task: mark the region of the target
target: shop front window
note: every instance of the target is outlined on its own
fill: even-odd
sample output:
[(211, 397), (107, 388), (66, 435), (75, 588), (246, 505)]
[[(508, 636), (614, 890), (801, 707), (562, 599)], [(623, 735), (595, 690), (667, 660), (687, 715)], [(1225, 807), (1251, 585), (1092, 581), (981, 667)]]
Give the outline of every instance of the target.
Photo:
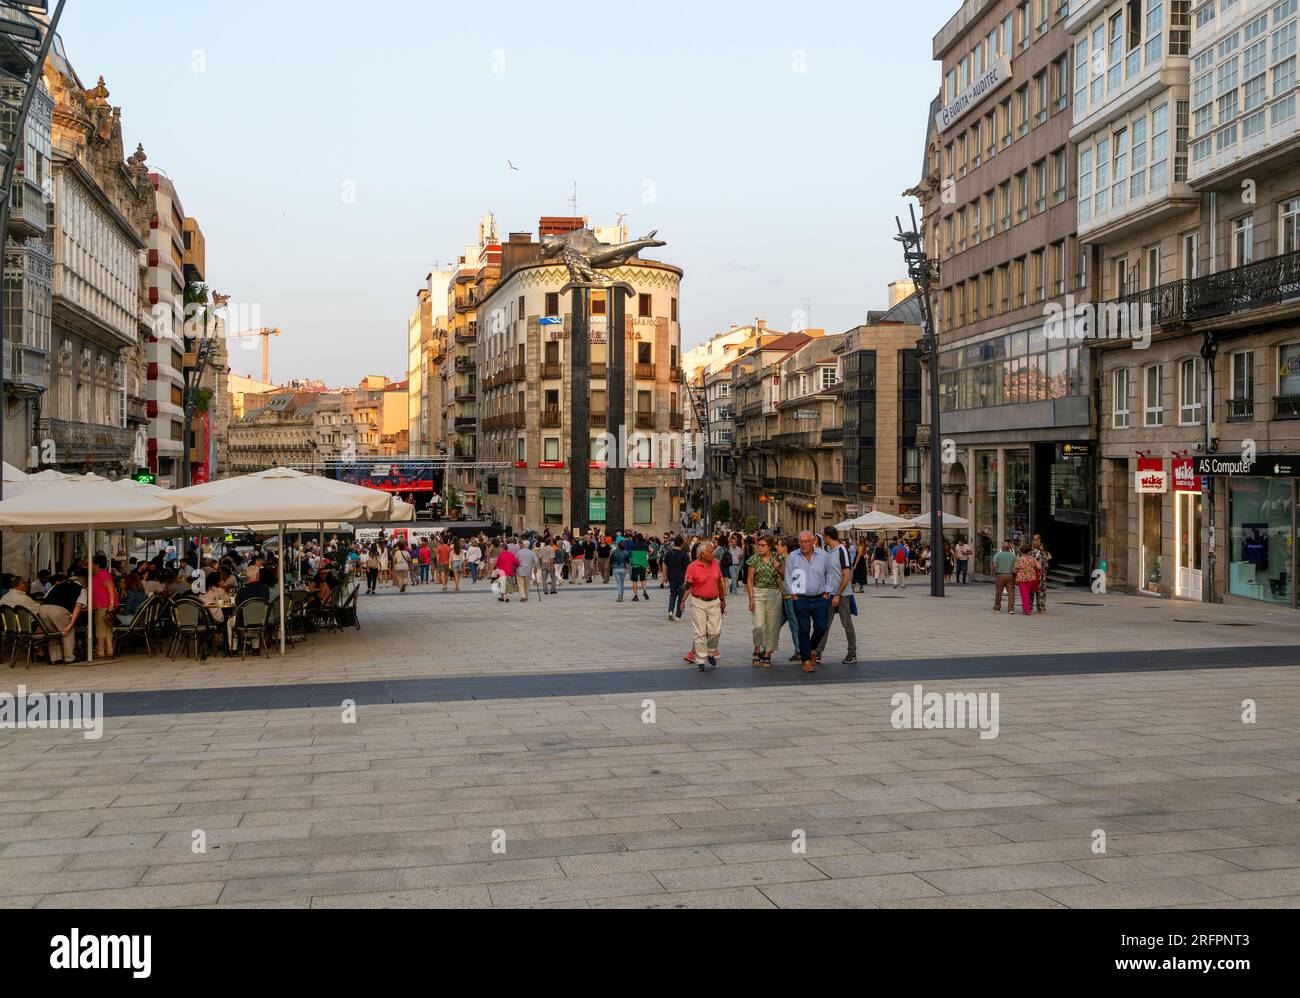
[(1005, 528), (1006, 537), (1012, 540), (1017, 547), (1030, 539), (1030, 451), (1026, 450), (1005, 451), (1006, 465), (1004, 482)]
[(1000, 547), (998, 530), (997, 451), (982, 451), (977, 453), (976, 464), (975, 501), (976, 515), (974, 527), (975, 545), (975, 572), (984, 575), (992, 575), (992, 557)]
[(1294, 584), (1293, 483), (1286, 480), (1245, 479), (1230, 482), (1229, 590), (1231, 594), (1267, 602), (1292, 605)]
[(1141, 496), (1142, 502), (1141, 563), (1141, 587), (1145, 591), (1157, 594), (1161, 593), (1162, 577), (1162, 538), (1163, 494), (1145, 494)]

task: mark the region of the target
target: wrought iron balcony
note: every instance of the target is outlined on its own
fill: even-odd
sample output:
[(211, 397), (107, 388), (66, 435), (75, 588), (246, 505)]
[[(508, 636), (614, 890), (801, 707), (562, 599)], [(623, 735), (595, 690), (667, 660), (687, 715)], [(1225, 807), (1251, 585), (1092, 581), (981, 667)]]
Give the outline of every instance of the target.
[(655, 415), (653, 412), (639, 411), (635, 415), (635, 426), (639, 429), (653, 429), (655, 425)]
[(1300, 395), (1274, 396), (1274, 420), (1293, 420), (1300, 419)]
[(1254, 403), (1253, 399), (1230, 399), (1228, 402), (1229, 409), (1228, 418), (1230, 421), (1237, 420), (1249, 420), (1254, 418)]
[(454, 370), (457, 372), (468, 372), (474, 370), (475, 366), (473, 358), (463, 356), (454, 358)]
[(825, 428), (821, 430), (821, 443), (828, 444), (838, 443), (842, 441), (844, 437), (844, 431), (842, 427), (832, 427), (830, 428)]
[(826, 496), (843, 496), (845, 493), (843, 482), (825, 481), (821, 485), (821, 493)]
[(476, 424), (476, 417), (472, 416), (456, 416), (454, 419), (454, 426), (456, 430), (471, 430), (475, 428)]
[(1288, 302), (1300, 302), (1300, 251), (1273, 257), (1199, 278), (1178, 280), (1106, 302), (1099, 308), (1097, 335), (1104, 337), (1131, 335), (1133, 329), (1147, 326), (1177, 326)]

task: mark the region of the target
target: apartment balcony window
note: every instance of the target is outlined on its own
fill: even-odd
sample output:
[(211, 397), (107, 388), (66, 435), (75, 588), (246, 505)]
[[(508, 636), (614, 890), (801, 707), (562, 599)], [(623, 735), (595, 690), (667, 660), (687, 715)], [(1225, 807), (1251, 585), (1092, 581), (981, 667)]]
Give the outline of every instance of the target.
[(544, 408), (541, 418), (541, 425), (544, 427), (559, 427), (561, 424), (561, 415), (558, 405), (549, 405)]
[(635, 415), (635, 426), (639, 429), (654, 429), (655, 421), (654, 413), (650, 411), (637, 411)]

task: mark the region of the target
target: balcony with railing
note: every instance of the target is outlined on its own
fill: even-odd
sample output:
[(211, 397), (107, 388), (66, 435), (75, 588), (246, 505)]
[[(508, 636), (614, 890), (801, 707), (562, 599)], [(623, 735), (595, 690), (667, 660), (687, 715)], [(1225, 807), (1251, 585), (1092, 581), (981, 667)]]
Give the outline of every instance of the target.
[(475, 401), (477, 397), (477, 393), (473, 384), (457, 384), (454, 389), (454, 397), (457, 402), (471, 402)]
[(458, 373), (463, 373), (473, 371), (475, 367), (474, 358), (462, 356), (454, 358), (454, 370)]
[(458, 344), (471, 344), (476, 342), (477, 334), (476, 323), (471, 323), (457, 330), (454, 335), (454, 341)]
[(477, 296), (473, 294), (465, 294), (467, 295), (456, 296), (454, 300), (454, 310), (457, 312), (465, 312), (470, 311), (476, 308), (478, 304)]
[(559, 379), (562, 377), (561, 363), (548, 361), (542, 363), (542, 378), (550, 380)]
[(1300, 306), (1300, 252), (1292, 252), (1194, 279), (1182, 279), (1109, 301), (1099, 306), (1094, 331), (1099, 338), (1132, 338), (1137, 330), (1153, 327), (1175, 327), (1222, 318), (1254, 310), (1282, 305)]
[(1300, 419), (1300, 395), (1287, 395), (1285, 396), (1275, 396), (1273, 400), (1274, 408), (1273, 419), (1278, 420), (1295, 420)]
[(545, 406), (541, 413), (541, 426), (545, 428), (558, 427), (562, 425), (561, 412), (559, 406)]
[(796, 477), (780, 477), (776, 479), (778, 489), (809, 495), (814, 495), (814, 483), (812, 479)]
[(821, 484), (821, 491), (822, 495), (840, 497), (845, 495), (845, 490), (843, 482), (833, 481), (823, 481)]
[(682, 413), (674, 412), (669, 414), (669, 428), (672, 430), (681, 430), (684, 425), (684, 418)]
[(844, 431), (843, 427), (828, 427), (821, 430), (820, 438), (822, 444), (835, 444), (843, 441), (844, 437)]
[(589, 422), (591, 426), (605, 426), (607, 419), (607, 411), (604, 409), (592, 409), (589, 414)]
[(637, 362), (635, 366), (635, 377), (639, 380), (654, 380), (656, 376), (656, 365), (652, 363)]
[(653, 429), (655, 426), (655, 414), (651, 411), (637, 411), (635, 415), (635, 427), (639, 429)]
[(468, 430), (472, 430), (476, 427), (477, 419), (473, 416), (455, 416), (453, 425), (457, 431)]
[(1241, 421), (1254, 420), (1254, 399), (1228, 399), (1228, 421)]

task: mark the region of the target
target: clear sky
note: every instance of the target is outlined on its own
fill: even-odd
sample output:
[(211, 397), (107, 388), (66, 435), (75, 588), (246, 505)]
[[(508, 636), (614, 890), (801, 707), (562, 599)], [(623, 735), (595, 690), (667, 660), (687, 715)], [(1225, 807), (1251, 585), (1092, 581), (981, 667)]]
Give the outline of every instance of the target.
[[(959, 6), (958, 0), (803, 2), (498, 3), (478, 5), (409, 0), (369, 3), (333, 0), (68, 0), (61, 31), (70, 58), (87, 87), (102, 74), (122, 117), (128, 153), (142, 141), (151, 167), (164, 170), (207, 235), (207, 281), (236, 301), (259, 304), (263, 323), (284, 330), (271, 344), (271, 378), (317, 377), (332, 385), (355, 384), (364, 373), (405, 376), (407, 322), (425, 274), (476, 240), (478, 218), (493, 210), (501, 232), (534, 230), (541, 214), (568, 214), (575, 180), (580, 213), (608, 225), (623, 211), (633, 237), (655, 228), (669, 244), (652, 255), (685, 269), (680, 314), (687, 348), (719, 330), (760, 317), (782, 331), (811, 300), (810, 325), (842, 332), (885, 303), (886, 284), (904, 274), (892, 218), (907, 209), (901, 192), (918, 181), (926, 115), (939, 81), (930, 39)], [(245, 340), (249, 350), (231, 352), (235, 371), (255, 374), (261, 363), (259, 341)]]

